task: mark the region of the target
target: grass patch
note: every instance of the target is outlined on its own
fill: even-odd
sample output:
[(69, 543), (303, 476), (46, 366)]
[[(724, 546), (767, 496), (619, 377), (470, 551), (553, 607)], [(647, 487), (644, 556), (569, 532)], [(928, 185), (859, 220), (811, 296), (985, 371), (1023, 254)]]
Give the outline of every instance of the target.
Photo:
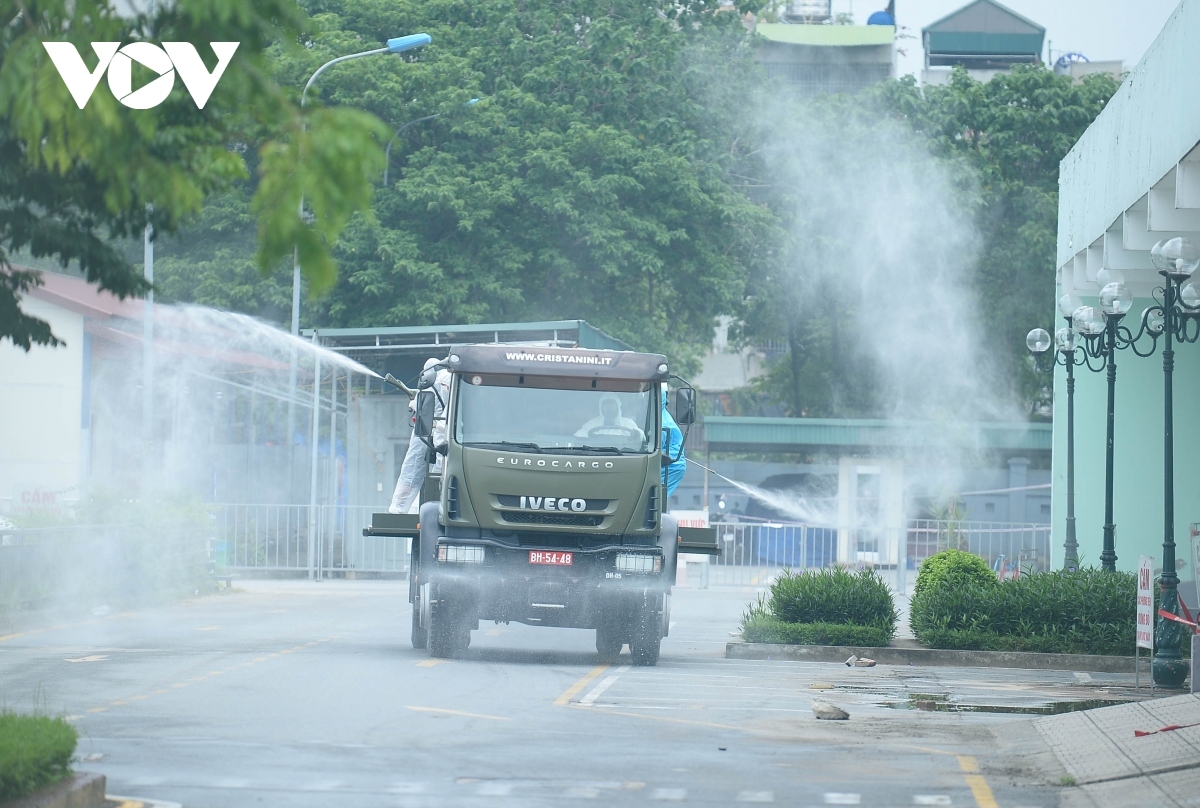
[(745, 642), (789, 644), (874, 647), (886, 647), (890, 641), (890, 635), (884, 630), (877, 627), (822, 623), (788, 623), (767, 615), (761, 615), (743, 621), (742, 632)]
[(23, 715), (11, 712), (0, 712), (0, 803), (16, 799), (62, 779), (70, 773), (70, 764), (77, 742), (77, 731), (62, 719), (36, 715)]

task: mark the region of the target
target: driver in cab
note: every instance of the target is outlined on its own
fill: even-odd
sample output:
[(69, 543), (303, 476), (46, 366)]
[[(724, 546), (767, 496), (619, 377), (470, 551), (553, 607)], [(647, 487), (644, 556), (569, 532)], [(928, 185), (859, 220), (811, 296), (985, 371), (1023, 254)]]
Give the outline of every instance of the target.
[(633, 420), (622, 415), (621, 402), (615, 394), (606, 393), (601, 396), (599, 404), (600, 415), (585, 422), (574, 435), (583, 438), (598, 435), (619, 435), (631, 437), (643, 442), (646, 433)]

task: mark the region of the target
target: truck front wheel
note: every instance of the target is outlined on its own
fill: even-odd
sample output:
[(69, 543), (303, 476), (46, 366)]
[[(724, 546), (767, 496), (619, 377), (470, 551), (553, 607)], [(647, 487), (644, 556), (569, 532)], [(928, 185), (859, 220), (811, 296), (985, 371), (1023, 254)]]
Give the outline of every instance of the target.
[(466, 651), (470, 643), (470, 624), (452, 602), (442, 599), (431, 604), (428, 637), (428, 650), (432, 657), (447, 658)]
[(662, 637), (662, 617), (658, 610), (647, 606), (642, 610), (637, 623), (634, 628), (630, 643), (630, 647), (633, 664), (639, 666), (655, 666), (659, 659)]

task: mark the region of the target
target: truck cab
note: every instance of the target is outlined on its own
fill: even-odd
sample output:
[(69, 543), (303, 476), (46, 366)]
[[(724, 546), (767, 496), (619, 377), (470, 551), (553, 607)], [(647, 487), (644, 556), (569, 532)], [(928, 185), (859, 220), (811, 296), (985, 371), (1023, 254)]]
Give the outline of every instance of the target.
[[(663, 355), (632, 352), (495, 345), (455, 346), (437, 368), (427, 369), (417, 392), (416, 434), (428, 442), (430, 460), (440, 461), (440, 485), (427, 488), (431, 498), (420, 505), (410, 571), (413, 645), (441, 658), (464, 651), (480, 621), (594, 629), (600, 658), (611, 662), (628, 645), (635, 665), (656, 665), (662, 639), (669, 631), (671, 591), (679, 552), (715, 552), (715, 537), (700, 529), (681, 531), (665, 509), (664, 469), (672, 460), (662, 426), (668, 365)], [(684, 426), (694, 421), (695, 392), (686, 385), (677, 392), (676, 414)], [(439, 402), (433, 381), (439, 368), (450, 372), (449, 400)]]

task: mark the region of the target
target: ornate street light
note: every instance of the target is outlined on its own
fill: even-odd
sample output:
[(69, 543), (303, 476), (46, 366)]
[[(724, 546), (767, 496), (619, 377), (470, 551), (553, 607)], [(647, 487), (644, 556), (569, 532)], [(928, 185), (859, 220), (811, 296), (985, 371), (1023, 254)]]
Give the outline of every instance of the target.
[[(1143, 311), (1141, 327), (1135, 337), (1122, 328), (1121, 339), (1140, 356), (1150, 356), (1157, 347), (1159, 335), (1163, 337), (1164, 398), (1164, 533), (1159, 610), (1172, 614), (1179, 614), (1178, 577), (1176, 566), (1174, 532), (1173, 425), (1173, 389), (1174, 341), (1193, 343), (1200, 339), (1200, 291), (1190, 279), (1200, 265), (1200, 248), (1191, 239), (1176, 237), (1156, 244), (1151, 251), (1151, 259), (1164, 279), (1164, 285), (1154, 290), (1156, 304)], [(1181, 655), (1183, 630), (1179, 623), (1160, 617), (1157, 624), (1152, 674), (1156, 686), (1181, 687), (1189, 670)], [(1136, 344), (1145, 335), (1152, 341), (1144, 352)]]
[[(1048, 373), (1056, 364), (1066, 367), (1067, 411), (1067, 502), (1066, 535), (1064, 545), (1064, 568), (1071, 570), (1078, 568), (1079, 562), (1075, 512), (1074, 487), (1074, 407), (1073, 400), (1075, 383), (1074, 368), (1086, 364), (1094, 371), (1100, 368), (1091, 368), (1091, 358), (1086, 350), (1076, 352), (1080, 346), (1077, 332), (1072, 327), (1074, 314), (1083, 306), (1078, 297), (1072, 294), (1062, 295), (1058, 302), (1059, 313), (1067, 321), (1067, 326), (1059, 329), (1051, 340), (1050, 334), (1044, 329), (1038, 328), (1030, 331), (1027, 337), (1027, 346), (1033, 355), (1040, 370)], [(1054, 352), (1047, 354), (1053, 342)]]

